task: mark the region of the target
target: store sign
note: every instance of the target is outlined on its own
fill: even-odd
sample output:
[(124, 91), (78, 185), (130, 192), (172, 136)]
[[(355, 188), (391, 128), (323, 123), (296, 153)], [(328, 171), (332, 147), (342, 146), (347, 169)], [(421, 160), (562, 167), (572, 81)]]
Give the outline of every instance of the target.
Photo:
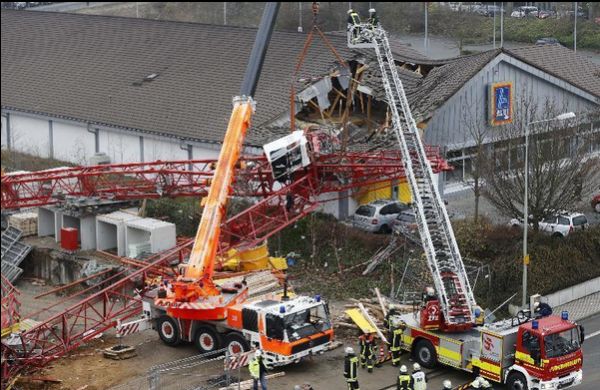
[(500, 82), (498, 83), (494, 83), (490, 85), (490, 103), (489, 111), (491, 119), (489, 123), (493, 126), (504, 125), (502, 124), (512, 123), (513, 119), (513, 82)]

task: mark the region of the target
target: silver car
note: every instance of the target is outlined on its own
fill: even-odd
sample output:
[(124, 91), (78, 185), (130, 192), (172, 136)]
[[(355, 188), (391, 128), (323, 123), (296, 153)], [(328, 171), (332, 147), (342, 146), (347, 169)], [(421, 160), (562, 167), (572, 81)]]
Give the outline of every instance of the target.
[(355, 227), (365, 231), (377, 233), (391, 233), (394, 222), (399, 213), (410, 207), (402, 202), (391, 200), (378, 200), (368, 204), (360, 206), (352, 217), (352, 225)]

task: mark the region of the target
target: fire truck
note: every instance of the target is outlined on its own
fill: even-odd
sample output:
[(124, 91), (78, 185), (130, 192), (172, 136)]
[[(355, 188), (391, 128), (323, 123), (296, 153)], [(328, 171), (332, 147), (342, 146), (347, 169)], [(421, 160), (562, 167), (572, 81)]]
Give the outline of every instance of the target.
[(425, 157), (424, 148), (403, 87), (399, 78), (386, 32), (379, 24), (365, 23), (348, 27), (348, 44), (349, 48), (374, 49), (379, 65), (397, 140), (402, 153), (405, 172), (411, 193), (416, 220), (426, 260), (433, 279), (435, 289), (425, 295), (420, 310), (400, 316), (392, 316), (391, 321), (407, 325), (402, 337), (402, 349), (409, 351), (422, 366), (431, 368), (439, 363), (479, 375), (517, 390), (563, 389), (580, 384), (582, 380), (582, 355), (583, 329), (570, 320), (566, 311), (560, 317), (552, 316), (537, 318), (531, 314), (531, 310), (522, 310), (516, 318), (484, 325), (483, 311), (477, 306), (444, 203), (434, 182), (431, 168)]

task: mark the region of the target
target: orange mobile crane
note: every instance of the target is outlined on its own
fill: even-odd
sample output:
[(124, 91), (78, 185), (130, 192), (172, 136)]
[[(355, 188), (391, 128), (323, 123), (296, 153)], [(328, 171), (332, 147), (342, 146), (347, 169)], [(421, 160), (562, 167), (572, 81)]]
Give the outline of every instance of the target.
[(280, 3), (267, 3), (248, 64), (240, 95), (233, 99), (233, 110), (216, 167), (188, 264), (182, 277), (170, 284), (170, 292), (163, 288), (159, 291), (149, 310), (162, 340), (172, 346), (182, 341), (193, 341), (202, 352), (210, 352), (225, 346), (232, 354), (249, 350), (251, 344), (263, 350), (266, 363), (275, 366), (297, 361), (305, 355), (323, 352), (333, 340), (333, 332), (327, 308), (318, 296), (314, 298), (297, 296), (291, 299), (248, 301), (248, 287), (243, 283), (218, 286), (213, 282), (214, 269), (222, 223), (244, 137), (250, 124), (255, 105), (252, 98), (254, 94)]

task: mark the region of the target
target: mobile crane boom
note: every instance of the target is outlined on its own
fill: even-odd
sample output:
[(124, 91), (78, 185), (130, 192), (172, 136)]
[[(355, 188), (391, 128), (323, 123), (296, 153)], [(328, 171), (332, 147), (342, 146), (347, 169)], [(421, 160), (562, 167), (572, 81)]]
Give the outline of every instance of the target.
[(212, 280), (220, 233), (220, 228), (226, 209), (227, 202), (235, 172), (235, 167), (240, 155), (244, 138), (249, 127), (254, 109), (254, 96), (270, 39), (273, 31), (280, 4), (276, 2), (271, 2), (266, 5), (242, 84), (240, 95), (233, 99), (234, 106), (214, 174), (213, 179), (206, 201), (191, 253), (189, 263), (185, 273), (185, 278), (191, 280), (200, 279), (201, 295), (218, 295), (219, 293)]

